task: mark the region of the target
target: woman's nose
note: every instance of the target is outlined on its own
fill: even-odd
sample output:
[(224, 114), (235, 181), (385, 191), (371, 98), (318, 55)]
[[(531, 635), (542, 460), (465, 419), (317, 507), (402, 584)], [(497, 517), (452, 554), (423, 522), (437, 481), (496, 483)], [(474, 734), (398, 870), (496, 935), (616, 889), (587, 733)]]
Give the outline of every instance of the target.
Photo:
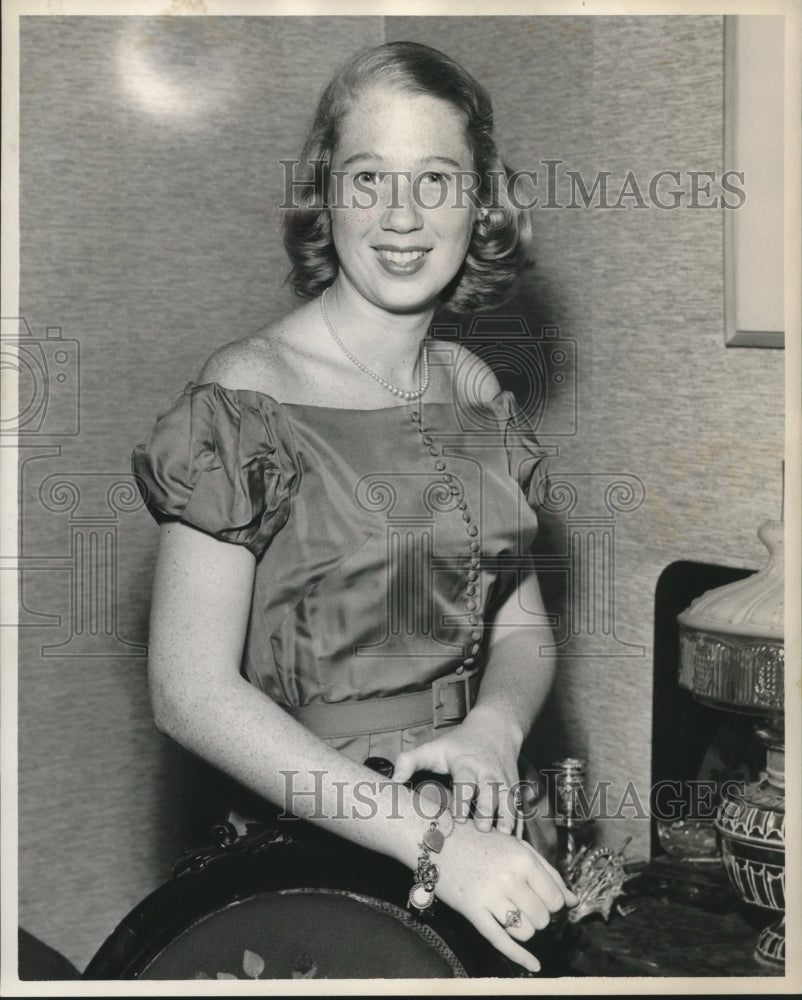
[(399, 172), (386, 178), (386, 191), (384, 197), (384, 205), (381, 217), (381, 226), (386, 229), (401, 232), (408, 232), (422, 228), (423, 221), (421, 210), (416, 201), (411, 177), (403, 172)]

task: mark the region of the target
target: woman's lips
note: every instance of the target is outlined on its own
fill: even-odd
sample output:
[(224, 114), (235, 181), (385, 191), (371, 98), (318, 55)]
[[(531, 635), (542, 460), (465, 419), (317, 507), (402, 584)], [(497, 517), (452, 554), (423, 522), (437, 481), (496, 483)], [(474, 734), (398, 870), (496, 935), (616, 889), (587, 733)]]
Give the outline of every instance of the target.
[(388, 273), (398, 276), (405, 276), (415, 274), (422, 268), (429, 250), (424, 248), (415, 248), (407, 250), (401, 250), (385, 247), (374, 247), (379, 263)]

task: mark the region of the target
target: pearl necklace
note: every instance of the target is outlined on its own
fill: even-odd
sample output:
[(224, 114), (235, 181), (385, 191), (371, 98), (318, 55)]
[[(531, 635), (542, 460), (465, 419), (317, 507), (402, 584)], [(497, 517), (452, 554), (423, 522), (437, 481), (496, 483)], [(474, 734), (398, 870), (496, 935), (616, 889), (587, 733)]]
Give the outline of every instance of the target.
[(422, 369), (422, 379), (419, 390), (405, 390), (394, 386), (364, 364), (349, 350), (336, 333), (329, 319), (325, 306), (325, 299), (328, 289), (324, 289), (320, 299), (321, 312), (325, 323), (332, 337), (343, 352), (355, 366), (378, 382), (384, 388), (394, 395), (409, 401), (420, 399), (428, 389), (430, 377), (428, 353), (425, 341), (421, 343)]

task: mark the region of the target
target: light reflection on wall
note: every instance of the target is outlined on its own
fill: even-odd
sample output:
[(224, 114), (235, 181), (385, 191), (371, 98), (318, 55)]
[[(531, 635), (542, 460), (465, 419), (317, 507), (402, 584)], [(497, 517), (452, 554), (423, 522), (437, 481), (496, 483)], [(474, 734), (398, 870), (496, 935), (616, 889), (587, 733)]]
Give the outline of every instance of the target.
[[(232, 101), (237, 89), (237, 59), (223, 18), (185, 18), (176, 19), (163, 18), (129, 22), (121, 36), (117, 50), (117, 61), (119, 77), (123, 90), (133, 104), (146, 113), (181, 127), (202, 127), (207, 118), (223, 111)], [(176, 20), (181, 22), (179, 31)]]

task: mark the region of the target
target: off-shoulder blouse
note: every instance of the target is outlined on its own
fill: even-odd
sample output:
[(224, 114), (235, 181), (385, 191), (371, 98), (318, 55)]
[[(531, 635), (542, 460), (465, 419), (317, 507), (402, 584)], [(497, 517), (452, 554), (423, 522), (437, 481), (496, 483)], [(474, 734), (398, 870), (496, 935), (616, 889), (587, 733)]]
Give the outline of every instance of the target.
[[(502, 595), (502, 557), (527, 554), (537, 533), (536, 510), (545, 491), (545, 453), (511, 393), (504, 391), (484, 405), (422, 401), (368, 410), (281, 403), (261, 392), (190, 383), (171, 407), (159, 417), (147, 443), (134, 449), (133, 468), (150, 513), (160, 522), (176, 520), (251, 551), (257, 562), (242, 672), (251, 682), (283, 707), (383, 697), (420, 691), (458, 666), (473, 640), (480, 666), (486, 642), (485, 626)], [(360, 761), (371, 753), (393, 757), (402, 749), (431, 737), (426, 726), (402, 732), (334, 741), (338, 747)], [(480, 564), (470, 580), (471, 560)]]

